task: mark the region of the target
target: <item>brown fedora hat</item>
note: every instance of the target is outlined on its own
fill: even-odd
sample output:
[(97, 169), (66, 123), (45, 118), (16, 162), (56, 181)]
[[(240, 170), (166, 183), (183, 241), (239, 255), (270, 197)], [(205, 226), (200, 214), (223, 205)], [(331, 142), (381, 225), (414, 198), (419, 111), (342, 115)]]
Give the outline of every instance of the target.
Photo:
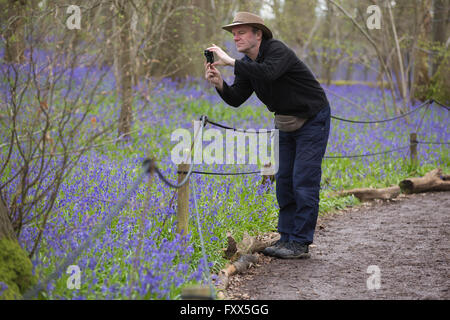
[(273, 37), (271, 32), (270, 29), (265, 26), (264, 23), (263, 19), (256, 15), (248, 12), (238, 12), (235, 16), (233, 23), (223, 26), (222, 28), (227, 31), (232, 32), (232, 28), (235, 26), (242, 25), (248, 25), (253, 26), (261, 30), (263, 30), (262, 31), (266, 38), (270, 39)]

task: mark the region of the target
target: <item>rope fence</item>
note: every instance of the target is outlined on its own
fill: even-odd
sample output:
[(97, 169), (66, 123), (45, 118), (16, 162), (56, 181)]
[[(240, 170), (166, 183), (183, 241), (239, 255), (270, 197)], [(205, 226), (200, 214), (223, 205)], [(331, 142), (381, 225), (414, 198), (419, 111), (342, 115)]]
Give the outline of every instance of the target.
[(338, 120), (344, 122), (354, 123), (361, 124), (370, 124), (383, 123), (392, 121), (400, 119), (405, 117), (420, 110), (426, 106), (432, 105), (433, 101), (431, 100), (427, 100), (429, 101), (426, 101), (416, 108), (410, 111), (398, 116), (391, 118), (382, 120), (364, 121), (354, 120), (341, 118), (336, 116), (331, 116), (332, 119)]
[(400, 147), (384, 151), (375, 153), (370, 153), (355, 155), (334, 156), (324, 156), (324, 158), (329, 159), (336, 159), (353, 158), (368, 157), (372, 156), (381, 155), (387, 154), (402, 150), (409, 148), (411, 146), (403, 146), (401, 147)]
[[(221, 124), (218, 123), (210, 120), (207, 118), (206, 117), (206, 122), (214, 126), (222, 128), (227, 130), (231, 130), (237, 132), (245, 133), (249, 133), (258, 134), (262, 132), (258, 132), (255, 130), (251, 130), (251, 131), (243, 129), (238, 129)], [(272, 129), (271, 130), (267, 130), (263, 133), (271, 133), (275, 131), (276, 130)]]
[[(363, 121), (357, 120), (347, 119), (332, 115), (331, 118), (339, 121), (360, 124), (373, 124), (389, 122), (403, 118), (435, 103), (444, 108), (448, 109), (450, 108), (433, 99), (429, 99), (414, 109), (401, 115), (391, 118), (380, 120)], [(370, 153), (355, 155), (334, 155), (324, 156), (325, 159), (333, 159), (356, 158), (367, 157), (387, 154), (407, 149), (413, 150), (412, 144), (450, 144), (449, 142), (427, 142), (417, 141), (417, 139), (410, 140), (410, 145), (374, 153)], [(231, 130), (237, 132), (259, 134), (254, 130), (237, 129), (229, 126), (212, 121), (203, 115), (206, 122), (216, 127), (219, 127), (227, 130)], [(236, 175), (257, 174), (261, 174), (261, 171), (257, 171), (236, 173), (221, 173), (211, 172), (193, 171), (192, 173), (208, 175)], [(263, 133), (272, 132), (275, 130), (267, 130)]]
[(438, 142), (421, 141), (417, 141), (418, 144), (426, 144), (431, 145), (429, 144), (440, 145), (449, 145), (450, 143), (450, 142), (442, 142), (436, 141)]
[[(189, 179), (192, 174), (217, 175), (234, 175), (263, 174), (263, 180), (271, 175), (263, 170), (247, 172), (230, 173), (197, 171), (193, 170), (193, 161), (189, 164), (185, 163), (178, 165), (178, 183), (174, 183), (167, 179), (152, 159), (146, 159), (142, 165), (142, 171), (131, 187), (121, 199), (116, 203), (112, 211), (102, 223), (73, 251), (62, 262), (47, 278), (28, 291), (23, 296), (24, 299), (34, 299), (52, 281), (60, 277), (67, 267), (73, 264), (83, 251), (87, 249), (95, 238), (109, 225), (111, 225), (112, 219), (118, 215), (128, 201), (132, 194), (134, 194), (144, 178), (148, 174), (150, 179), (152, 174), (156, 173), (163, 183), (169, 187), (178, 190), (177, 227), (178, 234), (187, 234), (188, 230), (189, 204)], [(417, 141), (417, 133), (410, 133), (410, 145), (396, 148), (380, 152), (356, 155), (330, 156), (324, 156), (329, 159), (365, 157), (386, 154), (410, 148), (411, 154), (411, 161), (417, 162), (417, 144), (431, 144), (448, 145), (450, 142), (435, 142)], [(194, 200), (198, 229), (202, 250), (203, 262), (207, 280), (210, 287), (212, 297), (214, 290), (209, 273), (200, 222), (195, 186), (193, 186)], [(430, 105), (434, 102), (450, 111), (450, 108), (434, 100), (428, 100), (414, 110), (394, 118), (376, 121), (359, 121), (340, 118), (332, 116), (334, 119), (354, 123), (377, 123), (391, 121), (404, 117), (422, 108), (426, 105)], [(226, 126), (209, 120), (205, 115), (201, 117), (202, 124), (197, 131), (194, 137), (190, 152), (192, 152), (195, 143), (199, 137), (200, 128), (204, 127), (206, 123), (223, 128), (240, 132), (253, 133), (258, 133), (254, 131), (241, 130)], [(113, 201), (100, 199), (102, 201), (111, 202)]]

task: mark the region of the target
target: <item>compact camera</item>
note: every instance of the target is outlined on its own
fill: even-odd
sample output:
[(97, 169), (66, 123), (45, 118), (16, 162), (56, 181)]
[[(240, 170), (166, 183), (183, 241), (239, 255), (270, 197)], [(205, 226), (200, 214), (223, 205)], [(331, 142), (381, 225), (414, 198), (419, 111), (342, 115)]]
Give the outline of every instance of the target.
[(206, 56), (207, 63), (213, 63), (214, 61), (214, 55), (212, 51), (206, 50), (204, 52), (205, 58)]

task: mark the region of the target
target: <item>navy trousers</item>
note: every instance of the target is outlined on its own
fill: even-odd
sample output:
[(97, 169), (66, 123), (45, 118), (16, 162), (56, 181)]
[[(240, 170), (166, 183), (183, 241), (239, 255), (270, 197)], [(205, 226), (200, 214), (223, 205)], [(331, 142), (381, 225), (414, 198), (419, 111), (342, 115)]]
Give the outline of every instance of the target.
[(279, 132), (279, 166), (276, 176), (276, 194), (280, 209), (279, 213), (278, 228), (282, 241), (294, 241), (306, 244), (312, 244), (318, 216), (320, 183), (321, 179), (321, 165), (326, 149), (330, 128), (330, 106), (326, 105), (315, 117), (308, 120), (300, 129), (290, 132)]

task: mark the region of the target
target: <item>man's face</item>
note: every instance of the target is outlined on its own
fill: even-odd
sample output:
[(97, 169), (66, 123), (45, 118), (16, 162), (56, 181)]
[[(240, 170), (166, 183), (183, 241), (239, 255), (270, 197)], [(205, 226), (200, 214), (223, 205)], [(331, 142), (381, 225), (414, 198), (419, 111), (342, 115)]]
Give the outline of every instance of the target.
[(257, 46), (261, 40), (260, 32), (254, 33), (251, 26), (245, 25), (237, 26), (232, 28), (232, 33), (234, 37), (235, 44), (238, 51), (245, 54), (249, 53), (251, 49)]

